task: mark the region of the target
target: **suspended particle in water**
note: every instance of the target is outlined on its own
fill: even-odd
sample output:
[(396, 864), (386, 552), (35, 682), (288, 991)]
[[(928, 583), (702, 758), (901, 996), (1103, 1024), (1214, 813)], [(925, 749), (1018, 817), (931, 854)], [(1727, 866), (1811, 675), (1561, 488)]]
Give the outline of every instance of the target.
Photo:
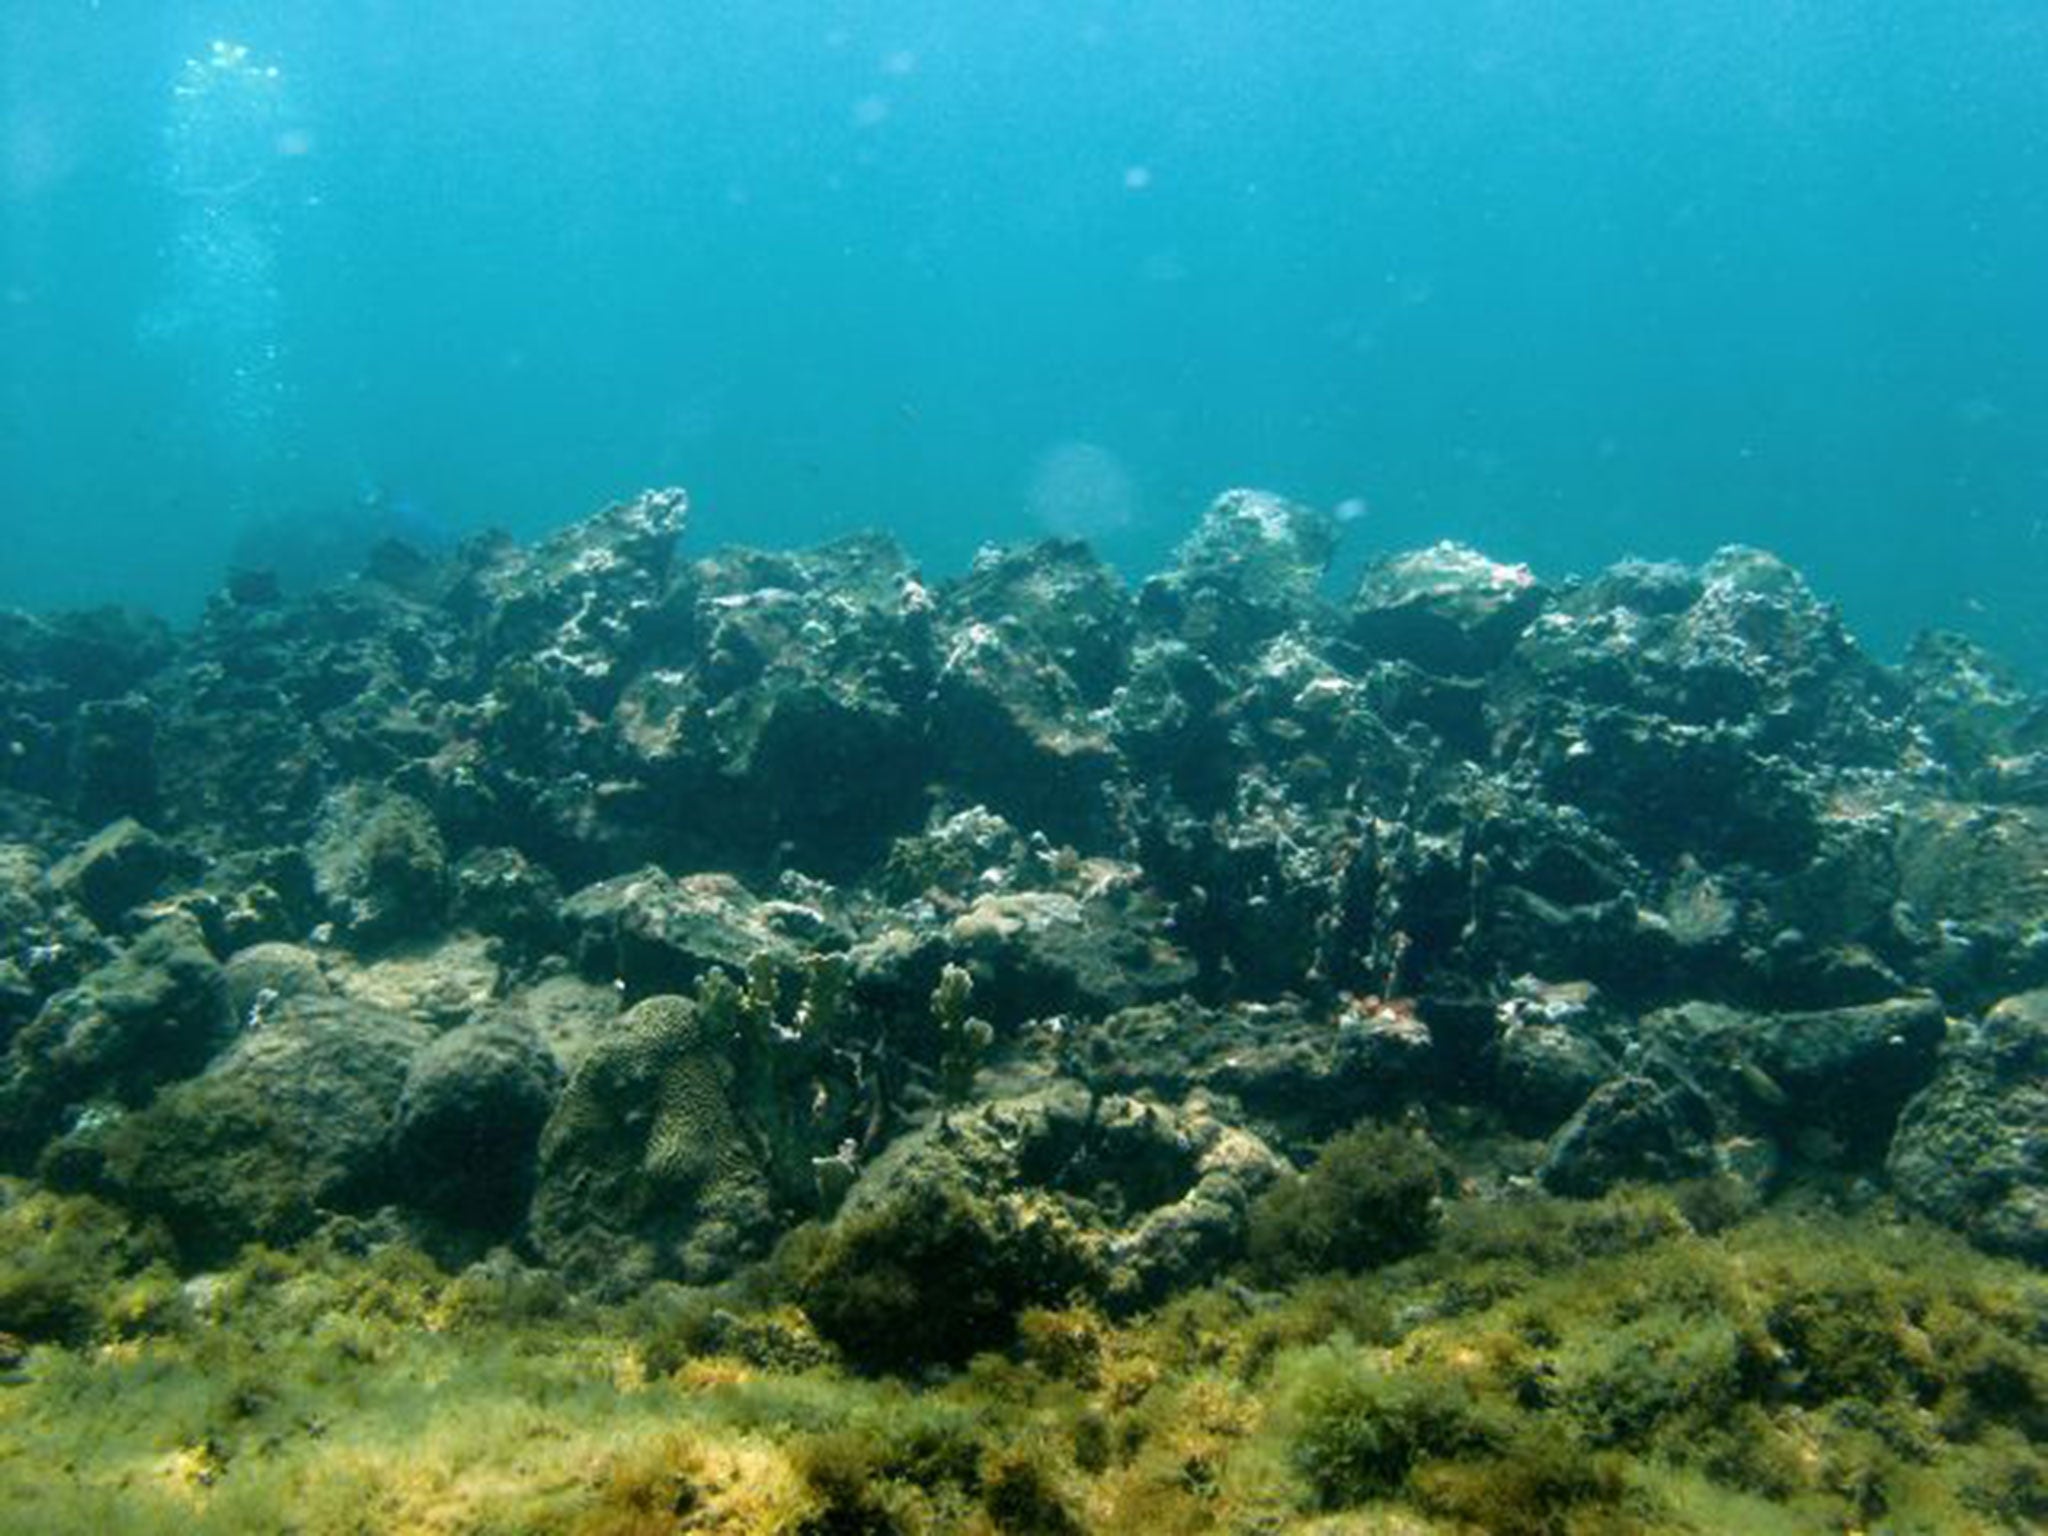
[(1026, 481), (1025, 510), (1033, 526), (1055, 537), (1095, 540), (1128, 528), (1138, 516), (1139, 500), (1135, 481), (1120, 459), (1108, 449), (1092, 442), (1073, 440), (1058, 443), (1041, 452), (1033, 462)]

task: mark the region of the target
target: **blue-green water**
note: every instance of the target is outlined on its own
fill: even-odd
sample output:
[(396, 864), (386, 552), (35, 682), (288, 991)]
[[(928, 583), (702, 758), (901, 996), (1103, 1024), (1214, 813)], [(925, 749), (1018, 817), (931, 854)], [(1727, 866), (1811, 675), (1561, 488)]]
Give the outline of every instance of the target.
[(1881, 649), (1928, 623), (1970, 629), (2026, 662), (2043, 650), (2048, 533), (2048, 10), (2037, 1), (1727, 0), (1710, 6), (1427, 0), (958, 5), (399, 0), (234, 4), (152, 0), (14, 0), (0, 14), (0, 602), (37, 606), (120, 599), (190, 615), (259, 520), (317, 536), (379, 518), (444, 532), (495, 523), (531, 535), (649, 483), (692, 487), (698, 540), (803, 541), (878, 523), (942, 571), (986, 541), (1081, 530), (1128, 570), (1149, 568), (1220, 487), (1254, 483), (1348, 511), (1352, 555), (1452, 535), (1556, 574), (1632, 553), (1694, 557), (1725, 541), (1761, 542), (1794, 559)]

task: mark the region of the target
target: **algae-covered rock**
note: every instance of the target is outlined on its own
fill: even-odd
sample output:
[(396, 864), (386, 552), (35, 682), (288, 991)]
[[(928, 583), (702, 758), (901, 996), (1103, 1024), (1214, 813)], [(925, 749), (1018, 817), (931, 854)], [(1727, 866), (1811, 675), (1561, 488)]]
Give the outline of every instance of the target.
[(1106, 702), (1126, 671), (1134, 621), (1131, 597), (1116, 576), (1081, 540), (1051, 539), (1016, 548), (983, 548), (967, 574), (945, 589), (946, 606), (982, 623), (1008, 625), (1032, 637), (1031, 651), (1058, 667), (1090, 708)]
[(393, 1125), (391, 1180), (396, 1197), (462, 1228), (487, 1233), (505, 1233), (523, 1218), (532, 1193), (538, 1142), (560, 1088), (561, 1072), (529, 1024), (517, 1016), (463, 1025), (433, 1040), (411, 1061)]
[(217, 1265), (247, 1242), (289, 1243), (307, 1236), (325, 1215), (373, 1206), (385, 1190), (390, 1137), (411, 1062), (430, 1037), (426, 1028), (410, 1019), (343, 999), (302, 994), (280, 999), (204, 1075), (169, 1085), (133, 1112), (93, 1118), (48, 1149), (44, 1173), (62, 1186), (89, 1188), (136, 1214), (162, 1220), (188, 1266)]
[(883, 899), (896, 903), (942, 898), (962, 904), (996, 884), (1016, 882), (1032, 861), (1033, 848), (1007, 819), (978, 804), (952, 814), (934, 814), (923, 832), (894, 840), (876, 882)]
[(1671, 1181), (1706, 1175), (1715, 1168), (1713, 1145), (1716, 1128), (1710, 1105), (1691, 1084), (1666, 1074), (1629, 1073), (1600, 1086), (1548, 1143), (1538, 1174), (1546, 1190), (1577, 1197), (1597, 1196), (1625, 1181)]
[(1121, 766), (1109, 736), (1058, 663), (1033, 649), (1034, 638), (1026, 632), (970, 620), (947, 635), (932, 699), (931, 741), (943, 772), (942, 785), (962, 797), (985, 801), (1021, 825), (1085, 847), (1108, 847), (1113, 823), (1109, 789)]
[(561, 912), (583, 973), (597, 980), (620, 982), (633, 997), (689, 990), (713, 967), (741, 974), (757, 955), (768, 955), (793, 973), (799, 948), (790, 930), (794, 924), (808, 930), (806, 939), (829, 935), (821, 915), (760, 900), (738, 880), (725, 874), (705, 873), (675, 878), (651, 867), (583, 888), (565, 902)]
[(982, 801), (1019, 826), (1077, 846), (1100, 849), (1113, 845), (1111, 789), (1124, 767), (1099, 711), (1125, 673), (1132, 626), (1129, 599), (1112, 575), (1076, 543), (1052, 541), (1016, 550), (984, 550), (967, 576), (947, 589), (935, 641), (937, 665), (930, 701), (929, 738), (944, 788), (963, 799)]
[(34, 848), (22, 843), (0, 842), (0, 1049), (4, 1047), (52, 994), (80, 981), (89, 972), (112, 958), (114, 948), (85, 914), (52, 890), (45, 877), (45, 861)]
[(255, 944), (231, 954), (224, 967), (231, 1014), (241, 1029), (257, 1028), (279, 1002), (296, 997), (329, 995), (333, 991), (317, 953), (300, 945), (278, 942)]
[(1893, 1185), (1908, 1204), (1992, 1250), (2048, 1264), (2048, 991), (2034, 991), (2000, 1001), (1977, 1024), (1958, 1033), (1944, 1049), (1937, 1077), (1906, 1107), (1887, 1161)]
[(952, 921), (946, 935), (951, 947), (975, 976), (977, 1007), (998, 1024), (1068, 1012), (1096, 1016), (1179, 992), (1193, 980), (1194, 965), (1174, 944), (1166, 928), (1166, 912), (1156, 898), (1129, 883), (1129, 867), (1104, 866), (1101, 888), (1078, 896), (1064, 891), (1029, 891), (983, 895)]
[(1366, 1124), (1327, 1141), (1306, 1173), (1287, 1176), (1269, 1188), (1251, 1208), (1246, 1237), (1253, 1270), (1271, 1282), (1330, 1271), (1358, 1272), (1417, 1253), (1428, 1244), (1438, 1218), (1446, 1170), (1438, 1151), (1419, 1138), (1396, 1127)]
[(501, 941), (513, 956), (526, 961), (562, 948), (561, 892), (551, 872), (510, 846), (472, 850), (457, 863), (451, 876), (453, 920)]
[(856, 873), (924, 815), (921, 781), (930, 768), (925, 713), (930, 686), (932, 601), (899, 548), (882, 535), (856, 535), (805, 553), (728, 550), (695, 564), (690, 571), (689, 642), (635, 676), (611, 715), (611, 737), (631, 782), (612, 781), (610, 800), (634, 807), (664, 863), (765, 872), (791, 866), (836, 877)]
[(366, 783), (356, 783), (327, 798), (309, 848), (316, 892), (350, 935), (360, 944), (371, 946), (429, 937), (441, 928), (447, 905), (447, 858), (440, 832), (428, 808), (409, 796)]
[(16, 1034), (0, 1077), (0, 1140), (11, 1160), (26, 1160), (57, 1129), (65, 1115), (92, 1099), (141, 1104), (157, 1084), (198, 1072), (234, 1035), (224, 972), (207, 949), (196, 919), (177, 912), (152, 924), (121, 954), (46, 1002), (33, 1021)]
[(1410, 1008), (1374, 999), (1349, 999), (1330, 1009), (1291, 999), (1208, 1008), (1181, 998), (1119, 1011), (1079, 1037), (1076, 1048), (1091, 1083), (1107, 1090), (1139, 1091), (1173, 1102), (1199, 1090), (1237, 1105), (1251, 1123), (1289, 1141), (1320, 1141), (1369, 1114), (1394, 1114), (1432, 1079), (1436, 1052), (1429, 1028)]
[(11, 1340), (14, 1361), (0, 1361), (0, 1383), (12, 1382), (24, 1341), (56, 1340), (75, 1345), (87, 1344), (106, 1327), (122, 1281), (140, 1270), (167, 1257), (162, 1232), (141, 1228), (92, 1197), (58, 1195), (9, 1180), (0, 1183), (0, 1338)]
[(1852, 1164), (1881, 1160), (1904, 1103), (1931, 1077), (1946, 1028), (1942, 1007), (1925, 994), (1836, 1009), (1758, 1014), (1714, 1004), (1694, 1003), (1656, 1012), (1641, 1021), (1640, 1037), (1687, 1065), (1694, 1083), (1712, 1094), (1723, 1107), (1723, 1120), (1746, 1122), (1789, 1140), (1815, 1161)]
[(1493, 1092), (1511, 1125), (1541, 1135), (1554, 1130), (1586, 1100), (1595, 1088), (1615, 1075), (1617, 1064), (1611, 1048), (1622, 1033), (1621, 1022), (1608, 1011), (1595, 988), (1583, 983), (1548, 984), (1528, 976), (1516, 981), (1513, 993), (1499, 1005), (1500, 1032), (1492, 1047)]
[(579, 1285), (618, 1296), (659, 1277), (714, 1278), (757, 1251), (774, 1224), (767, 1175), (730, 1102), (731, 1066), (720, 1042), (708, 1038), (696, 1007), (687, 998), (663, 995), (642, 1000), (594, 1045), (569, 1080), (542, 1133), (531, 1217), (531, 1237), (541, 1254)]
[(1365, 573), (1350, 606), (1349, 629), (1352, 637), (1373, 654), (1411, 662), (1428, 672), (1458, 675), (1483, 672), (1502, 661), (1541, 606), (1544, 591), (1526, 566), (1498, 563), (1467, 547), (1446, 540), (1423, 550), (1378, 560)]
[(1961, 1010), (1980, 1010), (2006, 996), (2048, 985), (2048, 809), (2031, 806), (1997, 806), (1915, 797), (1896, 822), (1892, 851), (1897, 921), (1909, 956), (1943, 998)]
[(476, 577), (486, 612), (485, 646), (488, 657), (533, 662), (545, 678), (560, 683), (584, 707), (598, 712), (610, 705), (644, 646), (658, 635), (677, 545), (688, 519), (688, 496), (679, 489), (649, 490), (631, 502), (614, 504), (546, 540), (530, 552), (505, 551), (502, 559)]
[(1722, 550), (1697, 574), (1626, 565), (1557, 602), (1525, 631), (1488, 691), (1498, 757), (1537, 777), (1549, 799), (1580, 807), (1626, 845), (1661, 859), (1685, 852), (1712, 862), (1736, 861), (1783, 873), (1798, 869), (1819, 847), (1822, 804), (1808, 770), (1820, 753), (1832, 764), (1888, 768), (1902, 762), (1906, 738), (1896, 716), (1902, 693), (1787, 566), (1758, 550)]
[(823, 1336), (861, 1369), (899, 1372), (964, 1362), (972, 1353), (1005, 1343), (1018, 1312), (1027, 1306), (1061, 1301), (1089, 1275), (1086, 1252), (1057, 1216), (1022, 1197), (981, 1198), (940, 1180), (914, 1180), (884, 1198), (841, 1215), (798, 1280), (804, 1309)]
[(159, 811), (160, 774), (156, 751), (158, 716), (156, 706), (144, 694), (132, 693), (121, 697), (86, 701), (78, 708), (71, 749), (71, 803), (79, 816), (89, 821), (114, 817), (149, 816)]
[[(893, 1142), (860, 1173), (836, 1226), (859, 1230), (888, 1223), (872, 1213), (936, 1204), (977, 1211), (976, 1230), (998, 1245), (1053, 1242), (1060, 1290), (1076, 1289), (1120, 1310), (1146, 1305), (1217, 1273), (1242, 1252), (1249, 1210), (1256, 1197), (1287, 1170), (1285, 1162), (1255, 1133), (1226, 1120), (1215, 1101), (1198, 1092), (1177, 1105), (1136, 1094), (1091, 1094), (1072, 1081), (1054, 1080), (999, 1095), (920, 1126)], [(1017, 1260), (997, 1253), (988, 1262), (1006, 1266)], [(915, 1283), (928, 1289), (938, 1281), (926, 1276)], [(1043, 1289), (1026, 1299), (1045, 1301)]]
[(1146, 581), (1139, 593), (1139, 616), (1144, 629), (1173, 636), (1209, 657), (1229, 665), (1249, 658), (1261, 643), (1316, 613), (1319, 584), (1336, 547), (1336, 525), (1328, 515), (1262, 491), (1238, 489), (1221, 494), (1204, 513), (1194, 532), (1177, 548), (1167, 571)]
[(113, 932), (132, 909), (165, 892), (174, 881), (195, 877), (202, 861), (129, 817), (110, 824), (50, 868), (47, 876), (53, 888), (87, 912), (101, 929)]
[(1960, 634), (1925, 631), (1914, 638), (1901, 669), (1902, 681), (1911, 691), (1910, 720), (1929, 737), (1958, 790), (1986, 800), (2042, 804), (2048, 781), (2043, 759), (2048, 749), (2048, 710), (2013, 666)]

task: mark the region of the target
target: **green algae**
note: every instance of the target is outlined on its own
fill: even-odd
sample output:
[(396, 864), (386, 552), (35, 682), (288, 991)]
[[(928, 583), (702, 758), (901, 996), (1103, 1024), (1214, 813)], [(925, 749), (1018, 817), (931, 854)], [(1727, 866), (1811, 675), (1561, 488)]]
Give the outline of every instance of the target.
[(1361, 1271), (1425, 1248), (1433, 1232), (1445, 1169), (1439, 1156), (1419, 1138), (1394, 1127), (1369, 1125), (1337, 1135), (1324, 1145), (1306, 1174), (1277, 1183), (1252, 1205), (1246, 1238), (1253, 1269), (1267, 1280), (1283, 1282), (1330, 1270)]
[[(0, 1498), (23, 1530), (348, 1533), (979, 1532), (1378, 1530), (1592, 1536), (1607, 1532), (2030, 1531), (2048, 1517), (2048, 1280), (1914, 1223), (1778, 1209), (1700, 1234), (1669, 1195), (1629, 1190), (1601, 1202), (1453, 1201), (1432, 1248), (1361, 1275), (1325, 1275), (1271, 1292), (1228, 1281), (1121, 1323), (1082, 1303), (1018, 1292), (1004, 1303), (1005, 1350), (915, 1382), (853, 1373), (802, 1302), (818, 1303), (816, 1246), (716, 1291), (665, 1286), (617, 1307), (578, 1301), (552, 1277), (501, 1258), (452, 1276), (401, 1244), (359, 1254), (338, 1242), (246, 1251), (226, 1270), (180, 1283), (160, 1262), (158, 1242), (95, 1202), (12, 1187), (0, 1221), (0, 1300), (56, 1295), (0, 1317), (33, 1345), (0, 1390)], [(954, 1262), (944, 1244), (898, 1254), (904, 1264)], [(882, 1226), (862, 1262), (903, 1235)]]

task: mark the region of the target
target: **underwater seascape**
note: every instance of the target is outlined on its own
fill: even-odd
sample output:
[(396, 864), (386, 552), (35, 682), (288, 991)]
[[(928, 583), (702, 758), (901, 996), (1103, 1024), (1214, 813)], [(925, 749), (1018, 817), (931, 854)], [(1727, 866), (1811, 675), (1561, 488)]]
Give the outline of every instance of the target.
[(2048, 14), (2035, 4), (1153, 4), (223, 3), (25, 0), (0, 15), (0, 1533), (580, 1536), (1377, 1532), (1392, 1536), (2048, 1531)]

